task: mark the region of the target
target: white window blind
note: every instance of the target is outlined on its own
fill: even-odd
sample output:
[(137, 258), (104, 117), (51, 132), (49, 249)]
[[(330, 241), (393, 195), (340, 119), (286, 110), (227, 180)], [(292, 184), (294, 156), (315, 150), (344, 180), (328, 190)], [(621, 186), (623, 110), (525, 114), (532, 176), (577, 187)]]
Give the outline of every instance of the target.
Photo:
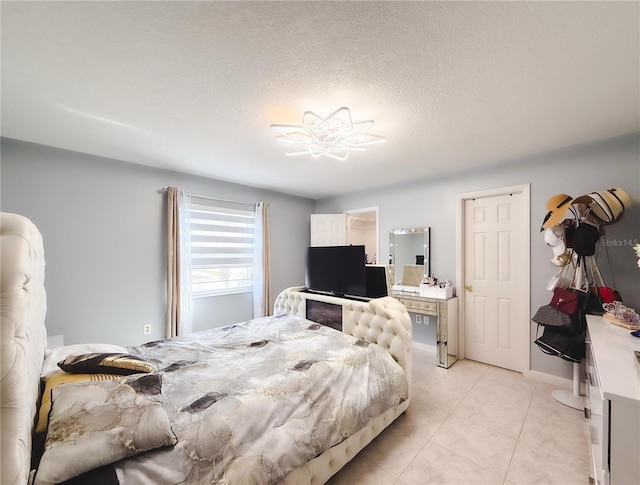
[(243, 205), (234, 207), (224, 202), (213, 200), (201, 199), (193, 195), (189, 208), (192, 267), (192, 292), (194, 296), (201, 296), (252, 291), (253, 283), (253, 261), (255, 208)]

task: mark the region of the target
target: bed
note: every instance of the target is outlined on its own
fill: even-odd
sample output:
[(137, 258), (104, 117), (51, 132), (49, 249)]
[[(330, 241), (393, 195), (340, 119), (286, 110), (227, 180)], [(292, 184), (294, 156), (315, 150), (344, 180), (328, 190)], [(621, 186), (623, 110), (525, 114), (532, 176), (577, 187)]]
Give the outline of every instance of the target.
[[(411, 375), (411, 322), (405, 307), (392, 297), (358, 301), (308, 293), (298, 287), (286, 289), (276, 299), (273, 316), (190, 335), (122, 349), (99, 345), (46, 349), (43, 238), (28, 218), (2, 212), (0, 220), (1, 279), (1, 484), (50, 483), (128, 483), (323, 484), (409, 407)], [(88, 361), (74, 357), (80, 349), (101, 352), (127, 350), (119, 358), (129, 365), (126, 375), (97, 379), (95, 370), (77, 370)], [(337, 308), (343, 326), (341, 332), (307, 319), (308, 301)], [(55, 366), (63, 359), (73, 375), (85, 379), (48, 388), (52, 375), (70, 375)]]

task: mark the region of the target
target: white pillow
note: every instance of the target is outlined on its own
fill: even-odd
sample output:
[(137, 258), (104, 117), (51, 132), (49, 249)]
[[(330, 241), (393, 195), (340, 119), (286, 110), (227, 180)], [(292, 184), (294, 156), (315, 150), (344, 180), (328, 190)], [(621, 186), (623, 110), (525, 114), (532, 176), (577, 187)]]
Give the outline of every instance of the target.
[(175, 445), (177, 440), (162, 404), (162, 380), (160, 374), (144, 374), (113, 380), (60, 385), (51, 391), (52, 402), (44, 452), (37, 469), (34, 483), (40, 485), (54, 485), (99, 467), (113, 463), (124, 458), (162, 447)]
[(77, 344), (64, 346), (46, 350), (43, 366), (41, 372), (41, 378), (56, 372), (59, 370), (57, 363), (71, 355), (90, 353), (126, 353), (127, 349), (121, 346), (112, 344), (95, 343), (93, 344)]

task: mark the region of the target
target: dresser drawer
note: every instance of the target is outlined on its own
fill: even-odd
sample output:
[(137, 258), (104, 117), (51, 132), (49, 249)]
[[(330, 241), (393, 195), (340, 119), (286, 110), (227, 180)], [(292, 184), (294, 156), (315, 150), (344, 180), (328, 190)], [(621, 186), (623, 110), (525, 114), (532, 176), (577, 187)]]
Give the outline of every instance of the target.
[(594, 475), (593, 479), (590, 483), (597, 485), (605, 485), (609, 482), (605, 479), (607, 475), (608, 451), (608, 437), (605, 433), (605, 422), (608, 417), (607, 408), (608, 402), (603, 396), (592, 347), (590, 342), (587, 338), (586, 347), (586, 386), (587, 400), (586, 404), (585, 415), (589, 420), (589, 426), (591, 445), (592, 471)]
[(401, 298), (400, 301), (406, 307), (409, 312), (415, 312), (430, 315), (437, 315), (438, 311), (436, 302), (420, 301)]

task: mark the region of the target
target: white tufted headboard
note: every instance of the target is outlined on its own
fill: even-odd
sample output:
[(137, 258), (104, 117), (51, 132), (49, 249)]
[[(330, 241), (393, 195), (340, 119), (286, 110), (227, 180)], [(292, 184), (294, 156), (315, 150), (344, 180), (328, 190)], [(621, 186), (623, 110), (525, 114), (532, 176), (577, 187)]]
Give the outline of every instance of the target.
[(361, 301), (305, 292), (303, 287), (293, 287), (284, 290), (277, 296), (274, 305), (274, 315), (285, 313), (306, 317), (306, 300), (311, 300), (342, 305), (342, 316), (343, 332), (371, 343), (375, 343), (385, 348), (404, 370), (411, 385), (412, 343), (412, 331), (411, 320), (405, 306), (393, 297), (386, 297), (365, 301)]
[(46, 332), (44, 321), (46, 310), (46, 295), (44, 287), (44, 253), (42, 236), (33, 223), (25, 217), (9, 213), (0, 213), (0, 402), (1, 456), (0, 481), (1, 485), (26, 484), (30, 468), (31, 438), (39, 393), (40, 374), (46, 348)]

